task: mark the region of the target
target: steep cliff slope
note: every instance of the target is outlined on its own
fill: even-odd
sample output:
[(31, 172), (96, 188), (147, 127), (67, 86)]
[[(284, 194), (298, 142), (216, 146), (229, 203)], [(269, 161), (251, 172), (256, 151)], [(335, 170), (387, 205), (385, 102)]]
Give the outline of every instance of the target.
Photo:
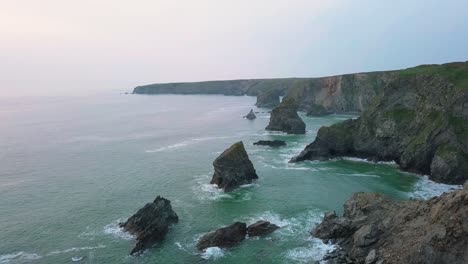
[(323, 160), (343, 156), (350, 156), (366, 158), (373, 160), (394, 160), (405, 170), (429, 175), (434, 181), (449, 183), (463, 183), (468, 177), (468, 62), (439, 65), (430, 65), (413, 68), (399, 72), (385, 86), (382, 93), (376, 96), (372, 102), (362, 114), (360, 118), (320, 129), (314, 142), (309, 145), (296, 157), (291, 161), (314, 160)]

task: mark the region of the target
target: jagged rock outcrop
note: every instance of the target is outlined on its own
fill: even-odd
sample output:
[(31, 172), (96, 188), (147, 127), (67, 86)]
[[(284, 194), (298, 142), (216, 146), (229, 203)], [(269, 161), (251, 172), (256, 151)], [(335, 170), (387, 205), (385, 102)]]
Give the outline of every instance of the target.
[(242, 141), (241, 141), (234, 144), (223, 152), (213, 163), (214, 169), (214, 173), (210, 184), (215, 184), (226, 192), (228, 192), (244, 184), (252, 183), (253, 180), (258, 179), (258, 177), (252, 163), (249, 158)]
[(261, 91), (257, 96), (257, 101), (255, 105), (260, 108), (273, 108), (277, 107), (280, 103), (280, 93), (279, 91), (270, 89), (271, 90)]
[(147, 203), (144, 207), (140, 209), (124, 223), (119, 224), (126, 231), (136, 236), (136, 245), (130, 254), (135, 254), (153, 246), (154, 244), (163, 240), (168, 232), (170, 225), (174, 224), (178, 222), (178, 216), (173, 210), (169, 200), (159, 196), (151, 203)]
[(284, 100), (280, 105), (272, 110), (269, 123), (265, 130), (280, 131), (285, 132), (289, 134), (305, 134), (305, 129), (306, 125), (297, 113), (297, 103), (291, 99)]
[(264, 236), (269, 234), (280, 228), (280, 227), (268, 221), (262, 220), (260, 220), (255, 223), (248, 226), (247, 229), (247, 233), (249, 237), (258, 236)]
[(430, 175), (430, 179), (438, 182), (462, 184), (468, 177), (468, 63), (455, 63), (442, 65), (419, 67), (402, 72), (384, 88), (384, 95), (376, 97), (372, 104), (362, 114), (358, 119), (320, 128), (315, 141), (306, 147), (292, 162), (306, 160), (324, 160), (335, 157), (350, 156), (384, 161), (395, 160), (403, 170)]
[(198, 241), (196, 246), (198, 250), (203, 250), (210, 247), (214, 247), (227, 248), (232, 247), (237, 245), (245, 239), (247, 232), (247, 228), (246, 223), (236, 222), (234, 224), (220, 228), (213, 232), (206, 234), (202, 237)]
[(246, 118), (249, 120), (253, 120), (256, 119), (256, 115), (254, 113), (252, 108), (249, 113), (245, 116), (243, 117)]
[(319, 117), (317, 116), (322, 116), (334, 113), (332, 112), (327, 110), (324, 106), (315, 104), (313, 104), (309, 106), (307, 110), (307, 116), (314, 116)]
[(338, 244), (340, 249), (326, 257), (330, 263), (376, 263), (395, 264), (400, 263), (449, 264), (457, 264), (468, 263), (468, 208), (468, 189), (452, 191), (426, 201), (415, 200), (403, 201), (393, 201), (380, 194), (374, 193), (356, 193), (345, 203), (343, 217), (339, 217), (333, 212), (326, 214), (323, 221), (312, 233), (315, 237)]
[(286, 142), (281, 140), (261, 140), (254, 143), (252, 144), (255, 145), (266, 146), (275, 147), (286, 146)]
[(256, 236), (264, 236), (269, 234), (280, 228), (276, 225), (271, 223), (268, 221), (260, 220), (253, 224), (248, 226), (242, 222), (236, 222), (228, 226), (223, 227), (216, 230), (212, 232), (206, 234), (200, 238), (196, 245), (198, 250), (203, 250), (207, 248), (212, 247), (229, 248), (237, 245), (245, 239), (247, 234), (251, 237)]

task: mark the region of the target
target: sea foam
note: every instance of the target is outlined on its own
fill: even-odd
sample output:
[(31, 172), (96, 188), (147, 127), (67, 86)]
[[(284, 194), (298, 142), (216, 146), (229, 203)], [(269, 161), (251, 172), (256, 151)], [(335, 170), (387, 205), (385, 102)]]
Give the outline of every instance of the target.
[(1, 255), (0, 256), (0, 263), (9, 263), (13, 261), (17, 262), (18, 261), (23, 262), (27, 262), (31, 260), (36, 260), (41, 258), (43, 257), (39, 255), (34, 253), (28, 253), (21, 251), (19, 252), (9, 254)]
[(123, 219), (118, 219), (109, 224), (104, 227), (104, 233), (110, 235), (114, 236), (114, 237), (126, 240), (130, 240), (135, 239), (135, 236), (134, 236), (129, 233), (124, 231), (124, 229), (119, 226), (119, 222), (120, 223), (124, 221)]
[(432, 181), (426, 176), (422, 176), (416, 183), (413, 188), (412, 192), (408, 193), (410, 198), (421, 199), (427, 200), (433, 197), (438, 196), (446, 192), (457, 189), (461, 189), (463, 185), (451, 185), (439, 183)]

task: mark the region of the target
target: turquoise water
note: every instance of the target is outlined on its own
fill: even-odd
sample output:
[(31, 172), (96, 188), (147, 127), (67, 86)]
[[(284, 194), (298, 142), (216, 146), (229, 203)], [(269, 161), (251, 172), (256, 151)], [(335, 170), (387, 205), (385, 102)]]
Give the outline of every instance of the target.
[[(405, 199), (411, 196), (426, 197), (446, 187), (433, 184), (426, 179), (398, 171), (394, 165), (368, 163), (357, 160), (342, 160), (288, 164), (288, 160), (313, 140), (319, 127), (332, 124), (353, 117), (344, 115), (333, 115), (321, 118), (302, 117), (307, 124), (307, 135), (289, 135), (264, 131), (269, 117), (266, 109), (255, 109), (253, 97), (159, 95), (155, 96), (125, 95), (116, 94), (90, 97), (1, 99), (0, 116), (0, 263), (72, 263), (72, 257), (84, 257), (79, 263), (301, 263), (320, 258), (330, 246), (310, 237), (309, 232), (327, 210), (341, 211), (343, 202), (356, 191), (373, 191), (385, 193), (397, 199)], [(173, 227), (164, 242), (138, 257), (127, 256), (134, 244), (132, 237), (117, 228), (117, 223), (127, 218), (146, 203), (152, 201), (158, 194), (170, 200), (181, 221)], [(209, 184), (212, 171), (212, 161), (225, 149), (238, 140), (243, 141), (259, 176), (258, 182), (243, 187), (232, 193), (224, 194)], [(236, 221), (253, 222), (260, 219), (267, 219), (282, 227), (270, 236), (259, 239), (248, 239), (238, 247), (225, 251), (215, 248), (203, 253), (196, 251), (194, 245), (198, 237), (207, 232)], [(281, 139), (288, 143), (287, 147), (274, 149), (251, 144), (259, 139)], [(251, 121), (241, 118), (252, 108), (259, 112), (256, 120)]]

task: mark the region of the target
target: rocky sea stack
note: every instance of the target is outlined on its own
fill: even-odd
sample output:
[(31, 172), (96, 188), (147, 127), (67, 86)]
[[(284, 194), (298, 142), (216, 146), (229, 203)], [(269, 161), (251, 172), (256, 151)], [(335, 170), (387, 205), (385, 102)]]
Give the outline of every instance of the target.
[(302, 119), (301, 119), (297, 113), (298, 107), (294, 99), (290, 99), (282, 101), (280, 105), (272, 110), (269, 123), (265, 130), (280, 131), (285, 132), (289, 134), (305, 134), (305, 130), (306, 126)]
[(170, 201), (158, 195), (152, 203), (147, 203), (144, 207), (140, 209), (124, 223), (120, 223), (120, 227), (131, 234), (136, 235), (136, 245), (130, 254), (135, 254), (153, 246), (156, 243), (162, 241), (165, 237), (169, 230), (169, 226), (178, 222), (178, 216), (172, 209)]
[(254, 143), (252, 144), (255, 145), (266, 146), (275, 147), (286, 146), (286, 142), (281, 140), (261, 140)]
[(371, 104), (357, 120), (350, 120), (327, 127), (320, 128), (315, 141), (309, 145), (296, 157), (291, 161), (314, 160), (323, 160), (343, 156), (350, 156), (382, 161), (396, 161), (403, 170), (430, 175), (430, 179), (439, 182), (454, 184), (462, 184), (468, 177), (468, 63), (450, 63), (452, 64), (421, 66), (399, 72), (398, 78), (395, 78), (384, 87), (384, 96), (377, 96)]
[(411, 200), (399, 202), (393, 201), (378, 193), (357, 193), (345, 203), (343, 217), (339, 218), (334, 212), (327, 213), (323, 221), (312, 233), (316, 237), (338, 244), (340, 248), (325, 258), (330, 263), (361, 263), (370, 264), (374, 263), (397, 264), (401, 263), (454, 264), (468, 263), (468, 189), (452, 191), (426, 201)]
[(247, 232), (247, 227), (245, 223), (235, 222), (234, 224), (218, 229), (215, 231), (204, 235), (198, 242), (196, 246), (198, 250), (203, 250), (209, 247), (216, 247), (227, 248), (232, 247), (237, 245), (245, 239)]
[(253, 120), (256, 119), (256, 115), (254, 113), (252, 108), (249, 113), (245, 116), (243, 117), (246, 118), (249, 120)]
[(249, 158), (242, 141), (241, 141), (234, 144), (223, 152), (213, 163), (214, 169), (214, 173), (210, 183), (215, 184), (226, 192), (228, 192), (244, 184), (252, 183), (253, 180), (258, 179), (258, 177), (252, 163)]
[(245, 239), (248, 234), (250, 237), (259, 236), (264, 236), (269, 234), (280, 228), (276, 225), (271, 223), (268, 221), (261, 220), (247, 227), (246, 223), (240, 222), (236, 222), (228, 226), (223, 227), (216, 230), (212, 232), (206, 234), (200, 238), (196, 245), (197, 249), (202, 250), (211, 247), (229, 248), (237, 245)]
[(262, 91), (257, 95), (257, 99), (256, 106), (260, 108), (273, 108), (277, 107), (280, 103), (280, 95), (279, 91), (273, 90), (264, 90), (266, 91)]

